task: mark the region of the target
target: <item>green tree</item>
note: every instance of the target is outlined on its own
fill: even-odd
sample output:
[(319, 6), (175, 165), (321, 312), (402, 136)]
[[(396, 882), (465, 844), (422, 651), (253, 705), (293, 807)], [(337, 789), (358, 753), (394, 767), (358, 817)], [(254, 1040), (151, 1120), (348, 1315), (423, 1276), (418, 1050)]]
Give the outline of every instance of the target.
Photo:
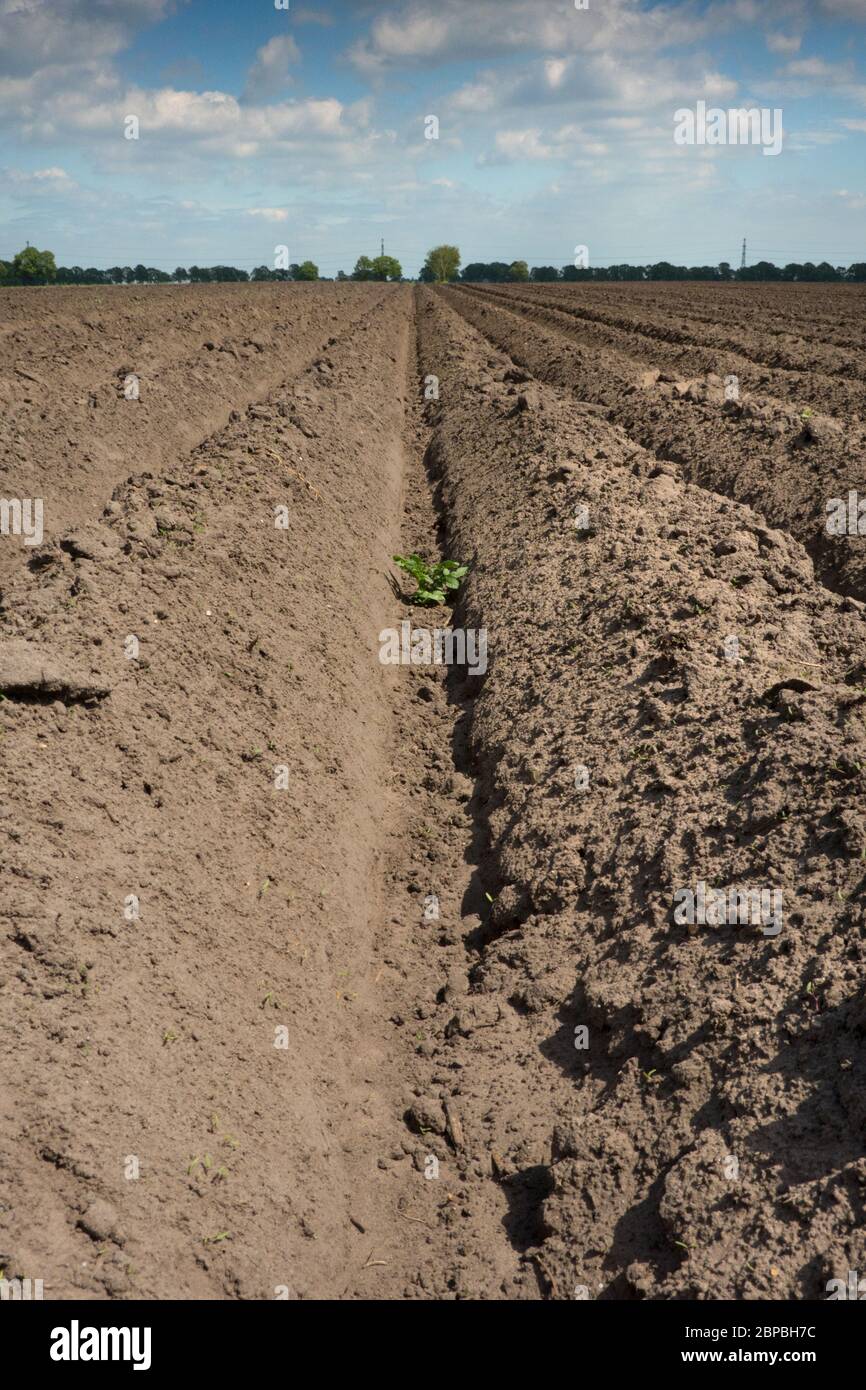
[(372, 279), (379, 280), (389, 280), (393, 281), (402, 279), (402, 268), (399, 262), (394, 257), (387, 255), (380, 255), (372, 260)]
[(513, 281), (524, 282), (529, 280), (529, 269), (526, 260), (517, 260), (512, 262), (509, 268), (509, 278)]
[(13, 260), (13, 275), (24, 284), (39, 284), (51, 282), (56, 278), (56, 267), (54, 255), (51, 251), (39, 251), (36, 247), (28, 247), (16, 254)]
[(461, 258), (459, 249), (454, 246), (443, 244), (432, 249), (427, 255), (424, 269), (430, 273), (427, 278), (442, 283), (457, 279)]
[(308, 260), (298, 265), (295, 275), (295, 280), (308, 281), (316, 281), (319, 277), (318, 267), (312, 261)]
[(373, 278), (373, 262), (368, 256), (364, 255), (358, 257), (351, 279), (358, 281), (366, 281)]

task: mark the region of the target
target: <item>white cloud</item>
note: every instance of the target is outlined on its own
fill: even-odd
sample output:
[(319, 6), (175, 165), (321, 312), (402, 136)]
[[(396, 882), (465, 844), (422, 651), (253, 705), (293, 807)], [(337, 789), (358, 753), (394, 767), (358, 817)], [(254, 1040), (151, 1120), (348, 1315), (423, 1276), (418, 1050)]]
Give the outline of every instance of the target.
[(79, 208), (87, 196), (78, 183), (60, 166), (52, 166), (30, 171), (14, 167), (7, 167), (0, 170), (0, 182), (9, 202), (27, 208), (50, 207), (56, 210), (74, 206)]
[(852, 76), (852, 69), (850, 64), (833, 64), (817, 56), (793, 61), (786, 65), (785, 72), (791, 76), (820, 79), (822, 81), (849, 81)]
[(665, 3), (645, 8), (636, 0), (605, 0), (579, 12), (570, 0), (475, 0), (439, 0), (433, 11), (419, 0), (410, 0), (374, 20), (368, 35), (351, 46), (348, 56), (358, 70), (370, 77), (380, 76), (391, 68), (490, 58), (504, 54), (531, 52), (556, 56), (604, 51), (621, 58), (697, 42), (757, 19), (757, 6), (746, 0), (720, 0), (702, 13), (695, 4)]
[(261, 100), (273, 96), (284, 89), (292, 80), (289, 73), (290, 67), (301, 62), (301, 53), (292, 35), (280, 35), (271, 39), (257, 51), (256, 58), (249, 71), (244, 95), (247, 100)]
[(263, 207), (265, 208), (254, 208), (246, 210), (246, 215), (252, 217), (257, 217), (272, 222), (283, 222), (288, 220), (288, 212), (284, 209)]
[(553, 90), (559, 87), (568, 68), (568, 62), (564, 59), (550, 59), (545, 64), (545, 73), (548, 84)]
[(800, 35), (788, 35), (781, 33), (767, 33), (766, 38), (766, 45), (771, 52), (787, 56), (799, 51), (802, 40)]
[(114, 55), (129, 43), (137, 29), (161, 20), (169, 9), (169, 0), (63, 0), (62, 5), (50, 0), (0, 0), (0, 75), (18, 77), (27, 76), (48, 66), (88, 64)]
[(555, 152), (552, 146), (542, 143), (539, 129), (504, 131), (497, 133), (495, 140), (496, 150), (505, 160), (547, 160), (553, 158)]
[[(218, 91), (190, 92), (167, 88), (153, 90), (123, 89), (115, 79), (92, 83), (88, 90), (56, 91), (44, 78), (31, 80), (20, 124), (21, 135), (32, 141), (77, 142), (84, 136), (102, 141), (103, 152), (115, 147), (146, 162), (151, 155), (167, 155), (173, 148), (190, 160), (199, 155), (229, 154), (242, 158), (269, 151), (276, 153), (319, 139), (335, 143), (359, 139), (370, 115), (365, 104), (349, 109), (335, 98), (292, 100), (266, 105), (247, 105), (228, 93)], [(23, 101), (19, 83), (0, 84), (0, 113), (17, 118)], [(129, 114), (139, 117), (139, 140), (124, 140), (124, 121)]]

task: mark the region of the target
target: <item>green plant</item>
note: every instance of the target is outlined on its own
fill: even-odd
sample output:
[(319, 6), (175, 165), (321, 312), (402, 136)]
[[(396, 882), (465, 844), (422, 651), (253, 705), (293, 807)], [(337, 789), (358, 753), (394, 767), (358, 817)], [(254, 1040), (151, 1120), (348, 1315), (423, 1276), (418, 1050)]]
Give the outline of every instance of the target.
[(446, 592), (458, 589), (462, 580), (468, 572), (469, 567), (452, 560), (442, 561), (429, 565), (418, 555), (414, 553), (407, 557), (396, 555), (392, 557), (395, 563), (415, 580), (417, 585), (416, 591), (412, 596), (412, 602), (419, 605), (432, 605), (444, 603), (446, 599)]

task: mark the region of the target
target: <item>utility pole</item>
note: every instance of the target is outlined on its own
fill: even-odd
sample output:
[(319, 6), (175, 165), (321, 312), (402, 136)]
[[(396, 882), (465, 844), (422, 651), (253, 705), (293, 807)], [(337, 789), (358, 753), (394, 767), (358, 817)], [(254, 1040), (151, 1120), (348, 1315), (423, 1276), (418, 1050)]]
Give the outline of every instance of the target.
[(746, 266), (746, 246), (747, 248), (746, 238), (743, 238), (742, 249), (740, 268), (745, 270)]
[(380, 244), (380, 253), (383, 257), (384, 255), (384, 238), (382, 238)]

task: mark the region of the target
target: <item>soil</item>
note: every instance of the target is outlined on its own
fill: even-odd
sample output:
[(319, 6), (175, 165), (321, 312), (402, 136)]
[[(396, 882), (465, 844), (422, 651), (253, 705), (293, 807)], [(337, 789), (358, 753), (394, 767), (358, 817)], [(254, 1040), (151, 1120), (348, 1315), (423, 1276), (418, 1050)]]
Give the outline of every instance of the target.
[[(0, 992), (9, 1047), (0, 1063), (0, 1269), (42, 1281), (48, 1298), (389, 1299), (815, 1299), (866, 1261), (864, 1226), (866, 616), (861, 539), (820, 536), (824, 500), (856, 488), (863, 362), (860, 295), (793, 287), (611, 291), (320, 285), (5, 292), (3, 496), (45, 498), (43, 543), (0, 540), (0, 753), (4, 767)], [(382, 663), (383, 642), (402, 626), (487, 633), (487, 666)], [(471, 564), (455, 606), (418, 607), (392, 556), (414, 552)], [(699, 886), (764, 892), (773, 912), (749, 923), (683, 920), (676, 904)], [(717, 381), (734, 371), (743, 385), (739, 402), (719, 401)], [(130, 369), (142, 379), (138, 401), (122, 393)]]
[[(863, 450), (866, 445), (866, 394), (862, 328), (859, 353), (790, 335), (782, 347), (777, 336), (748, 330), (762, 309), (745, 310), (737, 332), (689, 319), (672, 307), (663, 319), (660, 313), (626, 315), (611, 306), (612, 296), (541, 286), (530, 289), (449, 288), (446, 293), (466, 319), (539, 379), (567, 386), (582, 399), (604, 407), (605, 416), (661, 461), (675, 463), (691, 481), (756, 506), (770, 522), (796, 535), (816, 562), (822, 583), (866, 600), (866, 539), (860, 534), (828, 535), (828, 503), (861, 487)], [(864, 292), (857, 288), (843, 300), (849, 315), (864, 307)], [(727, 297), (724, 287), (716, 293), (724, 307)], [(786, 303), (786, 291), (779, 289), (777, 303)], [(724, 388), (731, 379), (735, 399)], [(644, 286), (633, 295), (640, 304)]]

